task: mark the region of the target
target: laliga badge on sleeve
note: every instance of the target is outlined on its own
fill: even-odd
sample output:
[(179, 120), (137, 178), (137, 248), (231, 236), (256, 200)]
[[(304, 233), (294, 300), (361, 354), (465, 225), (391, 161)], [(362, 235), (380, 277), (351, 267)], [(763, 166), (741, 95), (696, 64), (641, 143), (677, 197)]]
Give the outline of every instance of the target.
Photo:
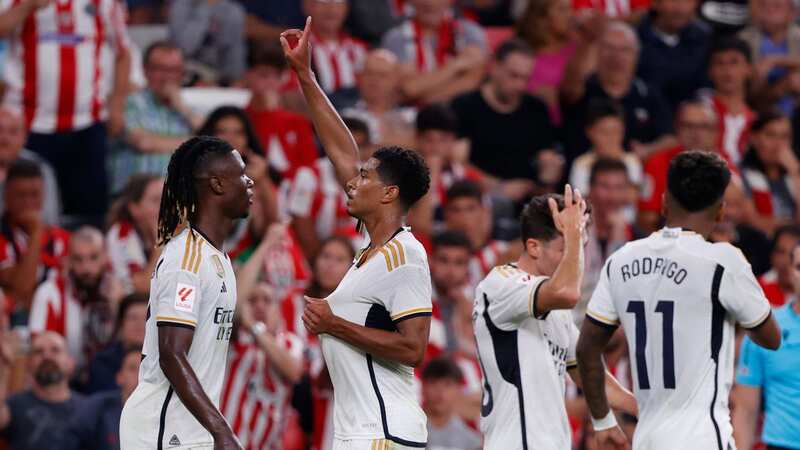
[(215, 268), (217, 274), (220, 278), (224, 278), (225, 273), (223, 265), (218, 255), (213, 255), (212, 257), (212, 261)]
[(196, 296), (196, 287), (182, 283), (177, 283), (174, 306), (177, 311), (188, 312), (192, 312), (194, 307)]

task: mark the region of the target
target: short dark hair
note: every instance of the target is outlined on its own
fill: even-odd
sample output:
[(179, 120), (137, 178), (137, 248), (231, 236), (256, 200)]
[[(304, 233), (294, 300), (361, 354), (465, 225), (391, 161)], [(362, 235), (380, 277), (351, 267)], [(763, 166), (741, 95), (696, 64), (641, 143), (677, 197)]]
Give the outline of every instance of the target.
[(257, 44), (251, 44), (247, 56), (247, 67), (252, 68), (259, 66), (265, 66), (275, 68), (282, 71), (288, 68), (288, 64), (280, 46), (275, 40), (275, 43), (268, 42), (264, 42)]
[(608, 117), (616, 118), (624, 123), (625, 119), (625, 114), (624, 109), (619, 102), (609, 99), (596, 98), (589, 101), (586, 110), (586, 118), (585, 123), (586, 128), (591, 127), (601, 120)]
[[(207, 117), (205, 121), (195, 133), (199, 136), (215, 136), (218, 123), (224, 119), (229, 118), (233, 118), (239, 121), (242, 127), (246, 137), (249, 150), (256, 154), (260, 155), (264, 154), (260, 141), (254, 127), (247, 114), (244, 110), (238, 107), (229, 105), (223, 105), (213, 110)], [(244, 154), (244, 149), (238, 149)]]
[(143, 54), (142, 59), (142, 63), (145, 67), (149, 63), (153, 52), (157, 50), (166, 50), (177, 51), (183, 54), (181, 48), (171, 40), (159, 40), (152, 43), (148, 46)]
[(457, 364), (450, 357), (437, 357), (432, 359), (431, 359), (422, 371), (422, 377), (423, 381), (442, 380), (451, 380), (457, 382), (461, 382), (463, 379), (463, 373)]
[(713, 57), (718, 54), (723, 52), (732, 51), (740, 53), (745, 58), (748, 63), (752, 63), (752, 54), (749, 45), (743, 40), (734, 36), (726, 36), (714, 40), (709, 50), (708, 57), (709, 63)]
[(435, 235), (432, 240), (432, 246), (434, 252), (440, 248), (445, 247), (459, 247), (463, 248), (468, 252), (472, 252), (472, 245), (470, 241), (463, 232), (455, 230), (446, 230)]
[(546, 241), (550, 241), (561, 235), (555, 226), (549, 204), (549, 199), (552, 198), (556, 200), (559, 210), (564, 208), (564, 200), (562, 195), (558, 194), (544, 194), (532, 198), (524, 208), (520, 216), (521, 236), (523, 244), (529, 239), (533, 239)]
[(788, 120), (787, 116), (779, 110), (775, 108), (769, 108), (758, 112), (756, 119), (753, 122), (750, 128), (751, 132), (759, 132), (767, 126), (773, 122), (781, 120)]
[(33, 161), (26, 159), (19, 158), (12, 163), (7, 170), (6, 183), (8, 183), (15, 179), (43, 178), (43, 173), (40, 165)]
[(352, 133), (362, 133), (366, 135), (369, 140), (370, 137), (370, 132), (368, 124), (363, 120), (359, 118), (351, 116), (342, 116), (343, 122), (348, 129)]
[(700, 151), (685, 151), (674, 157), (669, 166), (667, 178), (667, 185), (669, 193), (683, 209), (689, 212), (697, 212), (715, 205), (723, 196), (731, 178), (731, 173), (725, 161), (716, 153)]
[(590, 185), (594, 184), (596, 178), (599, 174), (613, 172), (622, 172), (627, 178), (628, 174), (627, 167), (623, 161), (613, 158), (598, 158), (592, 165), (590, 171), (589, 183)]
[(399, 198), (404, 208), (409, 208), (413, 205), (428, 192), (430, 185), (430, 172), (423, 158), (416, 151), (394, 146), (379, 148), (372, 156), (380, 162), (376, 170), (383, 181), (388, 184), (399, 186)]
[(780, 238), (786, 235), (792, 236), (800, 239), (800, 225), (794, 224), (788, 224), (777, 227), (774, 233), (771, 242), (770, 252), (773, 252), (777, 247)]
[(472, 198), (482, 203), (483, 201), (483, 193), (481, 187), (477, 182), (467, 179), (463, 179), (452, 184), (450, 188), (446, 191), (445, 198), (446, 198), (445, 207), (447, 203), (460, 198)]
[(148, 294), (138, 293), (134, 292), (126, 296), (120, 301), (115, 322), (115, 334), (117, 338), (120, 331), (123, 320), (129, 309), (133, 306), (139, 304), (147, 304), (149, 300)]
[(526, 42), (518, 38), (510, 38), (499, 45), (496, 49), (494, 55), (494, 59), (499, 62), (504, 62), (512, 53), (520, 53), (527, 56), (532, 57), (534, 56), (534, 51)]
[(440, 104), (432, 104), (425, 107), (419, 111), (416, 117), (416, 132), (421, 133), (433, 130), (454, 133), (455, 135), (458, 131), (458, 118), (452, 109), (447, 105), (439, 103)]

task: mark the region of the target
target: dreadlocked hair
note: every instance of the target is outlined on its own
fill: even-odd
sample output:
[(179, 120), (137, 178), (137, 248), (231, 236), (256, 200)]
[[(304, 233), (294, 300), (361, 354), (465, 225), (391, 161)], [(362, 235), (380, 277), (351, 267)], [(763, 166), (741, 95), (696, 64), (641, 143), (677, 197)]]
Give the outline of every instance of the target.
[(199, 169), (210, 160), (212, 156), (221, 156), (231, 152), (235, 149), (227, 142), (216, 137), (204, 136), (196, 136), (186, 141), (178, 147), (172, 155), (169, 162), (161, 200), (158, 221), (158, 245), (164, 245), (172, 238), (178, 226), (185, 223), (189, 224), (195, 221), (199, 201), (195, 181)]

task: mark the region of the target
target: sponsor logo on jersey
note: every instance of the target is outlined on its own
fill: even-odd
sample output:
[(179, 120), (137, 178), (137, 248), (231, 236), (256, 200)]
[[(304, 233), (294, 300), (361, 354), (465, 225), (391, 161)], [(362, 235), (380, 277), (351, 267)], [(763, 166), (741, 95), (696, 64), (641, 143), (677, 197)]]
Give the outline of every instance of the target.
[(227, 291), (226, 286), (224, 280), (221, 287), (221, 293), (227, 293)]
[(174, 446), (180, 446), (181, 444), (180, 440), (178, 439), (177, 435), (173, 434), (169, 442), (169, 445)]
[(185, 312), (192, 312), (194, 307), (196, 296), (196, 287), (182, 283), (177, 283), (175, 296), (174, 307), (177, 310)]

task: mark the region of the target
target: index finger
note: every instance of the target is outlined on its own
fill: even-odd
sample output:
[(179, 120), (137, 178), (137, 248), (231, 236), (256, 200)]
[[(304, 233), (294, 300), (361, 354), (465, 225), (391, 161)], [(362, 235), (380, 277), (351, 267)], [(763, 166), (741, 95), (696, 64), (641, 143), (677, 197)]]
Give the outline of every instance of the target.
[(564, 188), (564, 205), (565, 209), (569, 207), (573, 204), (573, 195), (572, 188), (570, 184), (566, 184)]
[(551, 197), (551, 198), (548, 199), (548, 204), (550, 208), (551, 213), (555, 219), (559, 212), (557, 203), (555, 199)]
[(300, 45), (305, 46), (307, 45), (309, 37), (311, 30), (311, 24), (312, 20), (311, 16), (308, 16), (301, 36), (300, 39)]

